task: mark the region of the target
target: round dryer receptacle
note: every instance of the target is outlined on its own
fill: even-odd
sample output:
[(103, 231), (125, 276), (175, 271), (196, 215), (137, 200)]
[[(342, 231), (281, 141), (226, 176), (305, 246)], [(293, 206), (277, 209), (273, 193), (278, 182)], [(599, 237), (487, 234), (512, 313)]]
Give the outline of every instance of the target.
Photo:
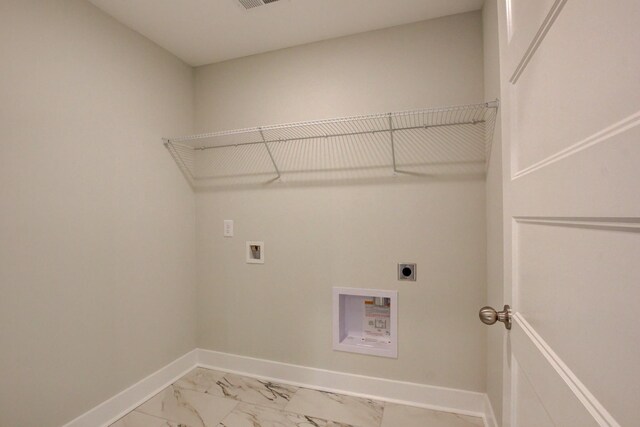
[(405, 281), (416, 281), (416, 263), (399, 263), (398, 266), (398, 280)]

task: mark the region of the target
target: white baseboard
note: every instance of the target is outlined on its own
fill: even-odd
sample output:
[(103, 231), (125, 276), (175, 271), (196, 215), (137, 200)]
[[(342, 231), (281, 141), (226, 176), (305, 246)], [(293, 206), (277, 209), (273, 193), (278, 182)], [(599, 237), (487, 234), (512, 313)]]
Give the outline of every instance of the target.
[(111, 424), (150, 398), (197, 366), (198, 349), (195, 349), (184, 355), (102, 403), (66, 424), (62, 427), (94, 427), (98, 426), (105, 427)]
[(307, 367), (207, 350), (198, 349), (198, 366), (251, 376), (292, 385), (391, 402), (468, 415), (484, 417), (485, 403), (485, 394), (477, 392), (399, 381)]
[(106, 427), (126, 414), (196, 367), (208, 368), (255, 377), (266, 380), (343, 394), (455, 413), (483, 417), (486, 427), (495, 427), (495, 419), (486, 394), (477, 392), (392, 380), (308, 367), (201, 349), (195, 349), (186, 354), (66, 424), (62, 427)]

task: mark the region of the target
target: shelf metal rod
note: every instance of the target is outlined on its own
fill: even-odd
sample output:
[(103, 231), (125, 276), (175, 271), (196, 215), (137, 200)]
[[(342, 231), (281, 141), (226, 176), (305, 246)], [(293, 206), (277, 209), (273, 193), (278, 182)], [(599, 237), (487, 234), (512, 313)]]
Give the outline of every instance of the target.
[[(371, 130), (354, 132), (318, 135), (302, 137), (266, 140), (261, 129), (259, 131), (262, 137), (263, 141), (242, 142), (238, 143), (198, 147), (193, 148), (196, 150), (203, 150), (234, 147), (238, 146), (264, 144), (275, 142), (285, 142), (307, 140), (331, 137), (341, 137), (362, 135), (382, 133), (390, 132), (390, 129)], [(440, 127), (457, 126), (461, 125), (485, 123), (485, 120), (473, 120), (461, 122), (427, 125), (403, 127), (393, 129), (393, 132), (398, 131), (435, 128)]]
[(391, 147), (392, 153), (393, 169), (395, 175), (397, 173), (396, 160), (395, 153), (394, 136), (394, 132), (392, 118), (392, 113), (389, 113), (389, 118), (388, 116), (389, 124), (389, 128)]
[[(361, 123), (372, 120), (387, 119), (388, 113), (378, 114), (355, 116), (330, 119), (265, 126), (260, 127), (266, 132), (279, 131), (290, 129), (297, 129), (309, 127), (339, 125), (346, 123)], [(399, 118), (420, 115), (427, 115), (444, 114), (448, 117), (470, 110), (475, 110), (485, 108), (497, 108), (499, 101), (497, 100), (478, 104), (452, 106), (448, 107), (417, 110), (409, 110), (392, 113), (393, 117)], [(171, 138), (171, 142), (181, 142), (220, 137), (257, 132), (257, 127), (240, 129)]]
[(172, 156), (178, 163), (179, 167), (183, 172), (183, 173), (187, 174), (187, 178), (191, 181), (195, 178), (193, 174), (189, 168), (188, 168), (183, 159), (179, 154), (174, 145), (170, 139), (163, 138), (163, 142), (164, 146), (168, 149)]
[(277, 174), (277, 176), (278, 180), (281, 176), (281, 174), (277, 165), (267, 142), (264, 136), (264, 134), (261, 128), (258, 128), (261, 137), (265, 147), (274, 167)]

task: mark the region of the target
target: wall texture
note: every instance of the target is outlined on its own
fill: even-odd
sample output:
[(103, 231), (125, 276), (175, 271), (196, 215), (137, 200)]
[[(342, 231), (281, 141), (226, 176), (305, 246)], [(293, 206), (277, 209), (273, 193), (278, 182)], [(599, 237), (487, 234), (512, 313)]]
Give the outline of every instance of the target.
[(483, 50), (481, 13), (478, 11), (335, 39), (238, 59), (196, 68), (196, 130), (200, 132), (308, 120), (468, 103), (483, 102)]
[[(500, 114), (499, 110), (495, 128), (490, 162), (487, 173), (486, 196), (487, 216), (487, 304), (500, 309), (504, 303), (503, 290), (504, 281), (503, 276), (503, 222), (502, 139)], [(482, 11), (483, 24), (485, 95), (486, 100), (500, 98), (500, 72), (498, 36), (498, 23), (497, 0), (487, 0)], [(487, 329), (487, 392), (495, 414), (497, 424), (502, 426), (502, 390), (503, 348), (504, 328), (495, 326)]]
[(0, 426), (58, 426), (77, 416), (195, 347), (195, 215), (193, 194), (159, 140), (162, 136), (192, 132), (193, 114), (193, 71), (162, 49), (111, 19), (87, 2), (79, 0), (5, 0), (0, 3), (0, 139), (0, 379)]
[[(477, 319), (477, 310), (486, 300), (485, 239), (485, 180), (476, 178), (413, 178), (402, 176), (370, 182), (340, 182), (308, 184), (277, 183), (260, 186), (229, 186), (201, 191), (197, 194), (198, 307), (199, 347), (284, 362), (374, 376), (479, 391), (485, 391), (485, 330)], [(304, 120), (483, 101), (483, 50), (481, 13), (475, 12), (292, 48), (203, 67), (196, 69), (196, 131), (209, 131)], [(399, 289), (399, 356), (398, 360), (337, 352), (331, 350), (331, 288), (335, 286)], [(246, 240), (265, 240), (265, 265), (245, 265), (244, 254)], [(396, 263), (404, 261), (418, 263), (418, 282), (410, 283), (396, 281)], [(223, 219), (235, 219), (235, 238), (222, 238)]]

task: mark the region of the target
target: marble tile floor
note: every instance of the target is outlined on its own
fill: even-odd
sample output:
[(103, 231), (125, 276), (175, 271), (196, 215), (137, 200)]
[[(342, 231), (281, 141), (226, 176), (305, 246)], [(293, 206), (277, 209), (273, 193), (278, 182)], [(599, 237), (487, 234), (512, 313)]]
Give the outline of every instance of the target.
[(197, 368), (163, 390), (115, 423), (110, 427), (464, 427), (483, 426), (484, 421), (480, 418), (401, 405), (280, 384), (213, 370)]

